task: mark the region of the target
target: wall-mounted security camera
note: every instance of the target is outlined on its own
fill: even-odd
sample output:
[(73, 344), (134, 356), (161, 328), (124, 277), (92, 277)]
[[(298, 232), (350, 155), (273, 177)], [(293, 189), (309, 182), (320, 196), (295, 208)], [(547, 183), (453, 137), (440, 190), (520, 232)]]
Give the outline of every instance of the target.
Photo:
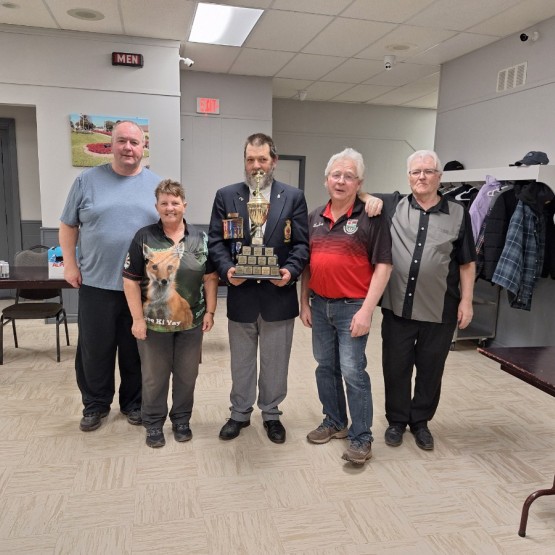
[(191, 59), (190, 58), (186, 58), (180, 57), (180, 59), (179, 60), (184, 63), (187, 67), (189, 67), (193, 66), (195, 62)]
[(526, 42), (529, 40), (532, 42), (536, 42), (539, 38), (539, 32), (536, 31), (529, 34), (525, 33), (521, 33), (519, 36), (521, 42)]
[(392, 55), (386, 55), (384, 58), (384, 69), (387, 70), (391, 70), (396, 60), (396, 56)]

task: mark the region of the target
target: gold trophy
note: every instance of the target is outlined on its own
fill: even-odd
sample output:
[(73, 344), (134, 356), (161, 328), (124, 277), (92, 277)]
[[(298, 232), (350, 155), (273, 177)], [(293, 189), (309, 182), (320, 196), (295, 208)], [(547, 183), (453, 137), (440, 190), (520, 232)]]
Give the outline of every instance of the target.
[(248, 211), (251, 223), (254, 229), (254, 233), (252, 233), (251, 246), (243, 246), (240, 252), (237, 256), (237, 261), (236, 272), (234, 277), (238, 278), (255, 279), (259, 280), (264, 279), (281, 279), (279, 268), (273, 247), (265, 247), (263, 244), (263, 233), (262, 228), (266, 222), (268, 215), (270, 204), (263, 196), (260, 191), (260, 183), (265, 175), (265, 171), (260, 170), (255, 174), (256, 188), (253, 193), (253, 197), (247, 204)]
[(260, 192), (260, 183), (266, 173), (262, 170), (258, 170), (255, 176), (256, 188), (253, 193), (253, 197), (247, 204), (248, 211), (250, 219), (255, 231), (252, 237), (251, 244), (262, 246), (263, 244), (263, 235), (262, 228), (266, 221), (268, 215), (270, 204), (263, 196)]

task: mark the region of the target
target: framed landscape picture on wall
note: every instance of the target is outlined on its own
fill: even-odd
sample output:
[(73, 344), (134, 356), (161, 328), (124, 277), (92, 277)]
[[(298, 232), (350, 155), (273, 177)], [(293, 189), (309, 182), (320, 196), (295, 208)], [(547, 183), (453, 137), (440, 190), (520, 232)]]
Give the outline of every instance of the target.
[(144, 154), (141, 164), (148, 167), (150, 163), (149, 152), (149, 136), (148, 119), (135, 117), (113, 116), (82, 114), (70, 114), (72, 161), (73, 167), (90, 167), (112, 162), (113, 157), (111, 147), (112, 129), (117, 122), (124, 120), (136, 123), (143, 131), (145, 135), (145, 145)]

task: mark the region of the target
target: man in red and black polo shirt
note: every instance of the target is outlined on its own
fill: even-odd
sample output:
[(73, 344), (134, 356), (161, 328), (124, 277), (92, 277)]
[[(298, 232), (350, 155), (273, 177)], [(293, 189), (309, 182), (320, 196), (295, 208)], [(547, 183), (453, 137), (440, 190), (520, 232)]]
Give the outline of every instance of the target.
[[(373, 312), (383, 292), (391, 273), (391, 237), (388, 224), (383, 216), (369, 218), (365, 212), (363, 203), (357, 196), (364, 178), (364, 162), (360, 153), (349, 148), (331, 157), (325, 171), (326, 185), (331, 201), (309, 214), (310, 261), (302, 275), (301, 306), (301, 319), (305, 326), (312, 327), (313, 354), (318, 364), (316, 371), (317, 386), (325, 417), (321, 425), (309, 433), (307, 438), (310, 442), (319, 444), (326, 443), (331, 439), (348, 437), (350, 444), (342, 458), (356, 464), (364, 464), (371, 456), (373, 410), (370, 379), (366, 369), (367, 363), (365, 352)], [(349, 429), (343, 380), (345, 381), (351, 424)]]

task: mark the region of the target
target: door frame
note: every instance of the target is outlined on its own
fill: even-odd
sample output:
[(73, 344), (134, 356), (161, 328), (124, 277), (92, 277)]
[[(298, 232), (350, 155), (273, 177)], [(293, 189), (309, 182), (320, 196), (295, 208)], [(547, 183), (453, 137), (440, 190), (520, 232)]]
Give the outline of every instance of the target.
[(16, 134), (15, 129), (15, 119), (11, 118), (0, 118), (0, 132), (6, 140), (1, 142), (2, 154), (2, 159), (0, 179), (0, 190), (3, 189), (6, 206), (6, 217), (8, 236), (8, 261), (12, 264), (16, 253), (21, 250), (22, 242), (21, 219), (17, 162)]
[(280, 159), (283, 160), (299, 161), (299, 181), (298, 179), (299, 186), (298, 188), (304, 192), (305, 186), (305, 174), (306, 160), (306, 156), (296, 155), (278, 155), (278, 164)]

